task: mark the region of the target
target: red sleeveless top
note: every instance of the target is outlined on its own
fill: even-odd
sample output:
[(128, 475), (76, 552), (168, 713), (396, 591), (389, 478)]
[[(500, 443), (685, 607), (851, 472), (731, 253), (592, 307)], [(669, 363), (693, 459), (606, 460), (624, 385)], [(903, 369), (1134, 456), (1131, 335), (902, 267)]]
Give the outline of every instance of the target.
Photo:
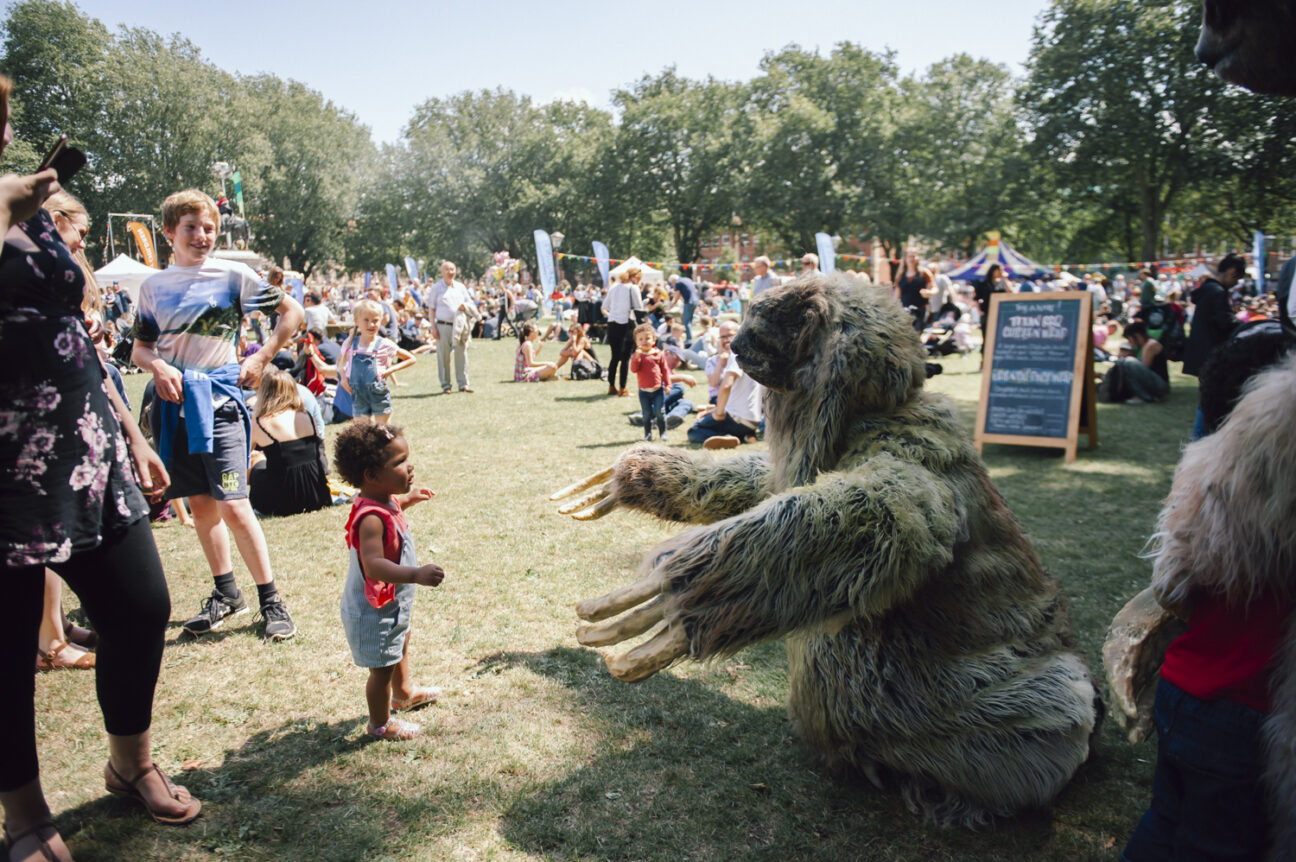
[(364, 590), (366, 598), (374, 608), (381, 608), (395, 598), (396, 587), (393, 583), (375, 580), (364, 573), (363, 561), (359, 560), (358, 545), (358, 529), (361, 519), (368, 515), (376, 515), (383, 523), (383, 557), (392, 563), (399, 563), (401, 558), (401, 536), (409, 528), (398, 503), (392, 498), (391, 507), (357, 494), (346, 525), (346, 546), (357, 551), (357, 557), (364, 579)]

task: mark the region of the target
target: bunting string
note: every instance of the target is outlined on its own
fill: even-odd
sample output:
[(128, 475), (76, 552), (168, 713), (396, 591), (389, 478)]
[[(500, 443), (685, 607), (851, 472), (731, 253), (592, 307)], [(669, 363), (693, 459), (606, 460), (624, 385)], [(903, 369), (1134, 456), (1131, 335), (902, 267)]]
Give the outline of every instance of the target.
[[(1091, 263), (1038, 264), (1041, 269), (1054, 271), (1107, 272), (1114, 270), (1136, 270), (1155, 265), (1158, 269), (1175, 270), (1187, 269), (1203, 263), (1213, 263), (1219, 259), (1217, 255), (1204, 255), (1173, 258), (1150, 261)], [(677, 268), (683, 271), (746, 271), (753, 269), (753, 264), (746, 262), (724, 263), (683, 263), (667, 261), (641, 261), (644, 265), (659, 269)], [(836, 259), (848, 262), (869, 262), (875, 259), (869, 255), (849, 254), (836, 254)], [(771, 268), (800, 266), (800, 257), (771, 260)], [(596, 263), (597, 258), (567, 253), (558, 253), (557, 258)], [(885, 258), (886, 262), (894, 266), (901, 264), (901, 258)], [(609, 259), (609, 264), (614, 267), (624, 262), (624, 259)], [(1279, 258), (1279, 252), (1271, 251), (1265, 256), (1274, 259)], [(1247, 253), (1241, 255), (1254, 264), (1253, 254)], [(951, 268), (962, 266), (966, 261), (950, 264)]]

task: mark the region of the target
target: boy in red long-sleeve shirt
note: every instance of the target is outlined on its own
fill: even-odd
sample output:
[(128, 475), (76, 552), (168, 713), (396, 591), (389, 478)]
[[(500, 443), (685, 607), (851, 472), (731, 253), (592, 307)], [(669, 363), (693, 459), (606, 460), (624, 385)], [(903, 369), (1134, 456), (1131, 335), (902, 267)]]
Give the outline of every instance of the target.
[(636, 375), (646, 442), (652, 440), (652, 420), (656, 418), (661, 442), (666, 443), (665, 396), (665, 385), (671, 378), (664, 354), (657, 346), (656, 332), (650, 323), (642, 323), (634, 329), (634, 337), (637, 349), (630, 359), (630, 371)]

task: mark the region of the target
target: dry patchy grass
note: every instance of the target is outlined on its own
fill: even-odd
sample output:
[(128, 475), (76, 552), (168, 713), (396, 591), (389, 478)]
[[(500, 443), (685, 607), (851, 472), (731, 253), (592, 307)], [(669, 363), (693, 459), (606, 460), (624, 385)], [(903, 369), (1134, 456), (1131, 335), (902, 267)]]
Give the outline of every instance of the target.
[[(90, 674), (46, 674), (36, 681), (43, 778), (61, 828), (79, 859), (799, 859), (1114, 859), (1149, 798), (1151, 746), (1130, 747), (1108, 722), (1101, 751), (1048, 811), (975, 833), (929, 829), (905, 811), (897, 797), (826, 772), (791, 731), (784, 712), (787, 667), (781, 642), (758, 645), (725, 662), (681, 665), (635, 687), (610, 679), (596, 653), (575, 646), (573, 604), (631, 579), (643, 552), (678, 528), (623, 512), (587, 525), (556, 515), (547, 493), (607, 464), (640, 434), (623, 419), (638, 401), (605, 397), (601, 382), (511, 383), (513, 343), (476, 342), (470, 354), (475, 394), (438, 395), (431, 356), (402, 375), (395, 420), (406, 428), (419, 478), (438, 494), (409, 515), (421, 557), (445, 566), (445, 585), (419, 593), (411, 651), (419, 679), (445, 688), (443, 702), (416, 713), (428, 732), (420, 741), (395, 746), (364, 738), (363, 670), (353, 667), (336, 613), (346, 559), (342, 533), (347, 507), (264, 523), (278, 578), (301, 632), (290, 644), (262, 644), (248, 618), (196, 642), (178, 630), (211, 587), (195, 536), (178, 524), (154, 528), (172, 589), (173, 614), (155, 708), (155, 757), (205, 801), (204, 818), (185, 830), (156, 827), (126, 803), (105, 796), (99, 778), (105, 747)], [(1045, 451), (992, 446), (985, 455), (992, 475), (1072, 600), (1080, 640), (1094, 669), (1107, 621), (1147, 579), (1147, 565), (1138, 558), (1191, 423), (1196, 387), (1178, 378), (1170, 404), (1100, 408), (1101, 446), (1070, 465)], [(931, 385), (958, 401), (970, 434), (980, 378), (971, 359), (951, 359)], [(143, 378), (128, 382), (137, 398)]]

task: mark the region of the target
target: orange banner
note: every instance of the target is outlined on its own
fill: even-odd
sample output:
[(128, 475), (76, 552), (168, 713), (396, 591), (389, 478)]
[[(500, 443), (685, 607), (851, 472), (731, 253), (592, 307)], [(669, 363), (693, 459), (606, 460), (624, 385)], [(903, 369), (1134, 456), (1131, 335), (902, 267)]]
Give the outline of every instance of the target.
[(126, 226), (133, 235), (143, 258), (143, 264), (153, 268), (158, 268), (156, 252), (154, 248), (151, 235), (144, 224), (134, 221), (129, 221)]

